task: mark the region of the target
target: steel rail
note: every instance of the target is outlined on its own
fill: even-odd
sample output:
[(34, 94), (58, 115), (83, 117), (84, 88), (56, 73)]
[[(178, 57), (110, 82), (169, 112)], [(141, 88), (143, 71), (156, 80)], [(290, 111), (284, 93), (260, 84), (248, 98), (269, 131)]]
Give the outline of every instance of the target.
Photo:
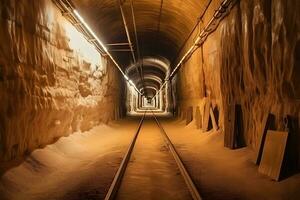
[(161, 132), (168, 147), (171, 152), (172, 155), (175, 160), (176, 164), (177, 164), (179, 169), (190, 192), (193, 199), (196, 200), (202, 200), (202, 199), (196, 187), (189, 174), (179, 156), (174, 146), (169, 138), (167, 134), (158, 120), (155, 115), (153, 111), (151, 111), (156, 122), (161, 131)]
[[(132, 153), (134, 147), (138, 136), (142, 125), (147, 111), (145, 111), (143, 116), (139, 123), (138, 128), (128, 148), (124, 157), (116, 174), (115, 175), (111, 185), (105, 197), (105, 200), (111, 200), (115, 199), (121, 184), (124, 175)], [(193, 199), (194, 200), (202, 200), (202, 199), (195, 185), (186, 169), (177, 152), (174, 146), (160, 123), (153, 112), (152, 110), (153, 117), (161, 132), (165, 142), (171, 153), (177, 165), (191, 195)]]
[(125, 155), (117, 172), (115, 175), (111, 185), (105, 197), (105, 200), (113, 200), (115, 197), (118, 191), (118, 187), (119, 188), (127, 166), (130, 159), (131, 155), (133, 149), (137, 138), (139, 133), (145, 117), (146, 111), (145, 111), (143, 116), (141, 119), (136, 132), (127, 150)]

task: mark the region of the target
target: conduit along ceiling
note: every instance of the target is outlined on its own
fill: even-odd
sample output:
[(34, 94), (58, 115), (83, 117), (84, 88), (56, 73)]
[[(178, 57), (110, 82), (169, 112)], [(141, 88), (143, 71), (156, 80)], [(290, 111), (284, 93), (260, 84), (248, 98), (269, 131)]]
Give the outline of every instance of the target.
[(107, 49), (107, 50), (118, 63), (127, 76), (132, 81), (139, 91), (144, 93), (145, 98), (153, 98), (160, 89), (174, 67), (176, 58), (180, 55), (182, 48), (199, 20), (199, 16), (203, 14), (211, 0), (127, 0), (56, 0), (58, 3), (68, 5), (79, 12), (82, 17), (95, 33)]

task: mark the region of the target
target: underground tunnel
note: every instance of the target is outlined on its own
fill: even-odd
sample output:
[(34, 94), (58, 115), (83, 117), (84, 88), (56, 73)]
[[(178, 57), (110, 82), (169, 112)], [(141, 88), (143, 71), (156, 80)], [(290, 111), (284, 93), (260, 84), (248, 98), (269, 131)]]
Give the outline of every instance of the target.
[(300, 4), (299, 0), (97, 0), (0, 0), (0, 200), (94, 200), (99, 199), (144, 200), (201, 200), (300, 200)]

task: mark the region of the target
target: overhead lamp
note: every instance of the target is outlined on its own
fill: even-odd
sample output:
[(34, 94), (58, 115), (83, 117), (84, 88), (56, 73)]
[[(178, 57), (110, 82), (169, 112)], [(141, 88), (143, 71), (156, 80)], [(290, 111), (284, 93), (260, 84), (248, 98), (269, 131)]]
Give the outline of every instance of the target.
[(73, 9), (73, 12), (77, 18), (84, 26), (91, 35), (97, 42), (105, 52), (110, 57), (113, 62), (117, 67), (123, 75), (126, 80), (134, 87), (137, 92), (141, 94), (141, 93), (136, 87), (132, 81), (130, 80), (129, 79), (122, 70), (118, 63), (116, 62), (112, 56), (108, 51), (108, 50), (97, 36), (85, 21), (81, 16), (77, 10), (75, 9)]
[(197, 37), (197, 38), (194, 44), (197, 45), (199, 43), (200, 39), (200, 37)]
[(96, 40), (98, 42), (105, 52), (107, 52), (107, 49), (104, 45), (96, 35), (93, 31), (84, 20), (75, 8), (73, 11), (76, 16), (79, 20), (85, 27), (89, 32)]

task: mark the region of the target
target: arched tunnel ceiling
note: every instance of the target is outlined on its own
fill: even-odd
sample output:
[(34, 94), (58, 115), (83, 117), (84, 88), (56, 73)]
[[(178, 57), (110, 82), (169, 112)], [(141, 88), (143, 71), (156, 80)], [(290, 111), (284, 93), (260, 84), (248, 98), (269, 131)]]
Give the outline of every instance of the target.
[(130, 73), (132, 71), (139, 65), (143, 65), (143, 68), (150, 67), (156, 69), (156, 68), (164, 72), (164, 74), (165, 74), (169, 73), (170, 61), (162, 57), (148, 57), (146, 56), (141, 59), (136, 62), (138, 63), (131, 64), (127, 67), (126, 72), (126, 73)]
[[(148, 75), (145, 75), (144, 79), (145, 85), (149, 85), (155, 87), (158, 91), (160, 87), (160, 86), (162, 83), (162, 81), (155, 77), (155, 76), (147, 74)], [(138, 86), (136, 87), (140, 89), (144, 86), (143, 85), (142, 81), (138, 81), (136, 86)]]
[(146, 87), (141, 90), (144, 91), (144, 90), (147, 91), (148, 94), (147, 97), (150, 98), (154, 97), (157, 91), (157, 89), (155, 87), (147, 85), (148, 86), (144, 86)]
[[(198, 19), (203, 13), (210, 0), (133, 0), (133, 5), (135, 18), (140, 51), (142, 58), (157, 58), (155, 57), (165, 58), (170, 64), (178, 55), (179, 51), (192, 30)], [(127, 42), (127, 39), (121, 14), (119, 5), (119, 0), (71, 0), (75, 7), (87, 21), (102, 41), (107, 44), (123, 42)], [(130, 4), (132, 0), (121, 0), (132, 42), (135, 50), (137, 45), (135, 42), (133, 23)], [(132, 60), (131, 52), (118, 52), (110, 51), (111, 53), (124, 69), (133, 65)], [(155, 69), (155, 65), (147, 65), (154, 68), (151, 70), (145, 69), (143, 74), (150, 73), (154, 75), (158, 75), (161, 79), (165, 78), (166, 70), (164, 76), (159, 75), (160, 71)], [(130, 78), (135, 75), (129, 74)], [(129, 48), (125, 46), (121, 48)]]
[[(162, 71), (156, 68), (155, 70), (155, 68), (150, 66), (151, 67), (144, 66), (143, 73), (144, 71), (144, 77), (149, 74), (150, 75), (151, 75), (155, 76), (162, 81), (164, 80), (166, 75), (165, 72)], [(136, 82), (140, 81), (140, 77), (139, 76), (135, 71), (131, 71), (128, 75), (134, 82)]]
[[(136, 20), (137, 33), (140, 45), (141, 53), (144, 56), (161, 56), (171, 60), (175, 57), (179, 49), (189, 34), (196, 23), (198, 18), (203, 12), (208, 3), (209, 0), (133, 0), (135, 18)], [(99, 36), (104, 43), (126, 42), (127, 41), (119, 6), (119, 0), (71, 0), (75, 6)], [(130, 0), (122, 0), (125, 13), (125, 16), (129, 26), (130, 34), (135, 47), (132, 20), (130, 9)], [(124, 58), (124, 54), (130, 57), (128, 52), (121, 52), (116, 56)], [(121, 62), (127, 66), (128, 59)], [(161, 3), (163, 3), (161, 8)]]

